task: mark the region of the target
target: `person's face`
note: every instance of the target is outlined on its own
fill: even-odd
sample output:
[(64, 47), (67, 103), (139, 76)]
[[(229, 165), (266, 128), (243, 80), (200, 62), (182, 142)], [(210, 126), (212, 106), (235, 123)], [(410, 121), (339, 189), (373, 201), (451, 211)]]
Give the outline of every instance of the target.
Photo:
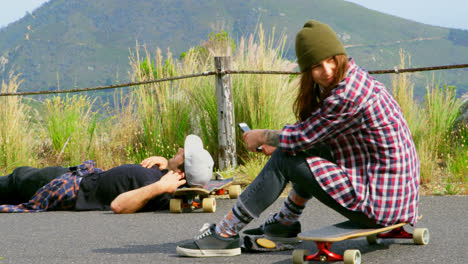
[(169, 169), (174, 171), (175, 172), (182, 172), (181, 165), (184, 164), (184, 150), (183, 148), (179, 148), (178, 151), (175, 156), (171, 159), (169, 159), (168, 164)]
[(334, 81), (337, 65), (333, 57), (330, 57), (324, 60), (323, 60), (319, 63), (311, 67), (312, 76), (315, 82), (322, 86), (326, 88), (330, 86)]

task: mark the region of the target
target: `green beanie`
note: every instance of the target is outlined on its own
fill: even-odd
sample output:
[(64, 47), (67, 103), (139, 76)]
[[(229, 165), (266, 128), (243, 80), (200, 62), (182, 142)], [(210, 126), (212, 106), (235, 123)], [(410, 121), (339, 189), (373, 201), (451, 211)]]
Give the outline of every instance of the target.
[(332, 56), (342, 54), (346, 55), (345, 49), (342, 43), (338, 38), (335, 32), (326, 24), (313, 20), (309, 20), (299, 32), (296, 36), (295, 48), (298, 64), (301, 72), (305, 72), (310, 66), (314, 65), (327, 58)]

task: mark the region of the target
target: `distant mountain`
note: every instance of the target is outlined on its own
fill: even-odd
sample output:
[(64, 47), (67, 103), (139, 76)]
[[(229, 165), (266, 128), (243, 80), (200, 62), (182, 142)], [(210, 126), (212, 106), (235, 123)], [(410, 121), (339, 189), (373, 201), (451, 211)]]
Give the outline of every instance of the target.
[[(57, 89), (57, 83), (63, 89), (123, 83), (128, 81), (129, 49), (134, 49), (136, 44), (146, 44), (151, 52), (157, 47), (165, 50), (169, 48), (177, 56), (190, 48), (200, 44), (209, 33), (221, 28), (227, 31), (235, 40), (254, 32), (259, 22), (268, 30), (276, 27), (276, 31), (288, 35), (288, 57), (294, 61), (294, 36), (307, 19), (316, 19), (329, 24), (338, 34), (346, 46), (349, 54), (362, 66), (369, 70), (391, 69), (400, 63), (399, 50), (403, 49), (411, 54), (411, 67), (419, 67), (468, 63), (468, 31), (431, 26), (380, 13), (342, 0), (245, 0), (239, 1), (201, 0), (50, 0), (32, 13), (0, 30), (0, 80), (7, 80), (10, 72), (21, 73), (24, 80), (20, 91), (31, 91)], [(459, 93), (468, 91), (468, 69), (433, 72), (436, 78), (447, 84), (457, 86)], [(424, 86), (426, 79), (433, 73), (416, 73), (417, 86), (416, 94), (421, 95), (425, 93)], [(389, 85), (389, 75), (380, 78)]]

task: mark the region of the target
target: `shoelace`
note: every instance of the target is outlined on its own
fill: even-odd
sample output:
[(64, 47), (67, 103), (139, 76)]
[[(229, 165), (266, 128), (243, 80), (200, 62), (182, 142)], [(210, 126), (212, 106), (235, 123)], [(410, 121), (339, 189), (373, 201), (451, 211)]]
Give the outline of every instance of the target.
[(211, 225), (209, 223), (205, 223), (200, 230), (201, 234), (195, 237), (195, 240), (199, 240), (207, 236), (213, 235), (212, 234), (210, 227)]
[(262, 227), (266, 227), (264, 226), (271, 224), (278, 222), (279, 221), (275, 218), (276, 214), (276, 213), (274, 214), (270, 214), (269, 218), (263, 223)]

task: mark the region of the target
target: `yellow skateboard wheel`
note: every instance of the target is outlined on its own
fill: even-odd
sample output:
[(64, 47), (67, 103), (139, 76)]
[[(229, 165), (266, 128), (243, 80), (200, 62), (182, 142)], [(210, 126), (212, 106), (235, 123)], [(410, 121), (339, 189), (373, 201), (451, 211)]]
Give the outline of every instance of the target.
[(256, 240), (256, 243), (260, 246), (264, 248), (272, 249), (276, 247), (276, 244), (272, 241), (268, 239), (262, 238), (260, 238)]

